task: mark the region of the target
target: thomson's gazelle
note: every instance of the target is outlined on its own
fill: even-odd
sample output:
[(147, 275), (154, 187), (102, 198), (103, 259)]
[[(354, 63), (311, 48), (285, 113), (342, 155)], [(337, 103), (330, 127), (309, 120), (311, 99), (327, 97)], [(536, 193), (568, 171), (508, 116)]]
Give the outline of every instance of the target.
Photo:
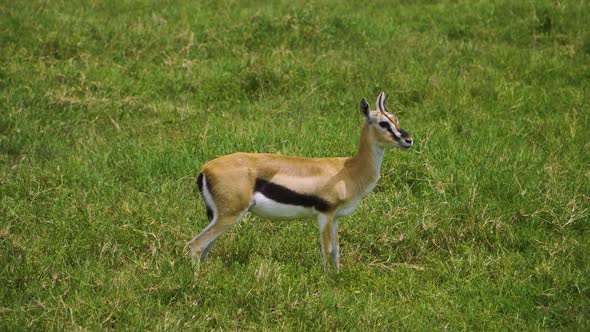
[(325, 271), (327, 258), (330, 258), (336, 270), (339, 266), (339, 243), (337, 234), (338, 218), (352, 213), (362, 198), (372, 191), (380, 177), (380, 170), (385, 149), (392, 147), (407, 149), (414, 145), (410, 135), (400, 127), (397, 118), (387, 110), (385, 104), (387, 98), (383, 92), (377, 98), (376, 111), (371, 111), (367, 101), (363, 98), (360, 103), (360, 110), (365, 120), (362, 126), (358, 151), (352, 158), (304, 158), (271, 154), (235, 153), (212, 160), (204, 165), (197, 179), (198, 188), (205, 203), (210, 224), (189, 242), (193, 258), (204, 259), (207, 255), (216, 239), (233, 224), (237, 222), (249, 211), (260, 217), (275, 219), (317, 218), (319, 225), (321, 246)]

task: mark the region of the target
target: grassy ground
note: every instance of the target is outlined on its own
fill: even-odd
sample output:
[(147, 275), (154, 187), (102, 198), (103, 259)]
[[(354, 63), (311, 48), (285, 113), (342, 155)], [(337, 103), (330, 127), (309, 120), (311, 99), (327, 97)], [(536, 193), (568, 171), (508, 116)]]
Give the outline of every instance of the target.
[[(483, 330), (590, 329), (590, 211), (590, 3), (586, 1), (384, 1), (379, 3), (327, 1), (314, 4), (288, 1), (267, 5), (246, 2), (188, 1), (0, 1), (0, 330), (194, 329), (397, 330), (456, 329)], [(212, 158), (238, 150), (309, 156), (346, 156), (355, 153), (361, 121), (357, 106), (361, 97), (374, 99), (381, 90), (387, 91), (404, 128), (413, 134), (417, 145), (412, 150), (387, 152), (380, 183), (353, 215), (340, 221), (342, 269), (340, 274), (322, 273), (317, 227), (314, 221), (271, 222), (250, 216), (223, 236), (212, 250), (210, 261), (197, 270), (183, 254), (183, 245), (207, 224), (204, 208), (195, 194), (195, 177), (200, 166)]]

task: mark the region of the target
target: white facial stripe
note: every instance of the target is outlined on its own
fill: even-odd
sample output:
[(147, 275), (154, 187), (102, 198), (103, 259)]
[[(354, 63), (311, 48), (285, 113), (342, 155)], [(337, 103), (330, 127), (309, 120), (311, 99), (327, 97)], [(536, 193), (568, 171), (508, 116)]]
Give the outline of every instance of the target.
[(391, 127), (394, 133), (394, 134), (397, 138), (401, 138), (401, 133), (399, 132), (394, 124), (391, 124)]
[[(389, 129), (391, 129), (391, 131), (397, 138), (401, 138), (401, 134), (397, 129), (397, 128), (391, 121), (391, 120), (386, 117), (384, 117), (386, 118), (381, 120), (389, 124)], [(386, 129), (386, 130), (390, 131), (387, 129)]]

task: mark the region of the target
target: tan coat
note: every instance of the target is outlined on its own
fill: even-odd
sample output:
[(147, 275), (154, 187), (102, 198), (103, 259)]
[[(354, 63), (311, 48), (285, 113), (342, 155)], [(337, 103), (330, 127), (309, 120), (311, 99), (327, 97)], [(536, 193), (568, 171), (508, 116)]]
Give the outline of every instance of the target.
[(214, 241), (231, 225), (238, 221), (248, 211), (265, 218), (317, 218), (320, 227), (324, 268), (326, 268), (326, 253), (330, 254), (334, 267), (338, 270), (337, 218), (353, 212), (361, 198), (372, 191), (380, 176), (380, 170), (385, 149), (389, 147), (409, 148), (413, 143), (408, 133), (400, 128), (396, 117), (386, 111), (384, 92), (377, 98), (377, 112), (371, 112), (365, 100), (361, 100), (361, 111), (365, 118), (361, 131), (359, 147), (355, 155), (349, 158), (304, 158), (270, 154), (236, 153), (220, 157), (210, 161), (203, 166), (198, 178), (199, 189), (206, 204), (211, 221), (210, 225), (190, 242), (193, 257), (205, 258)]

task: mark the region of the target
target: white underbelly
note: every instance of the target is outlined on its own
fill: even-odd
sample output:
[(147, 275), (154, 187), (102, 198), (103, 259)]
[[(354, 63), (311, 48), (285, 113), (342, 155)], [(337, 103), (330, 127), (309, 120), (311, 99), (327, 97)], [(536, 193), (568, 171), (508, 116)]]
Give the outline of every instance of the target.
[(280, 203), (272, 200), (260, 193), (256, 192), (253, 198), (253, 205), (250, 207), (249, 211), (258, 216), (263, 218), (276, 219), (289, 219), (308, 218), (316, 216), (317, 212), (314, 208)]
[(358, 206), (359, 200), (357, 199), (358, 200), (353, 200), (345, 204), (339, 206), (336, 210), (336, 216), (347, 216), (353, 213), (357, 206)]

